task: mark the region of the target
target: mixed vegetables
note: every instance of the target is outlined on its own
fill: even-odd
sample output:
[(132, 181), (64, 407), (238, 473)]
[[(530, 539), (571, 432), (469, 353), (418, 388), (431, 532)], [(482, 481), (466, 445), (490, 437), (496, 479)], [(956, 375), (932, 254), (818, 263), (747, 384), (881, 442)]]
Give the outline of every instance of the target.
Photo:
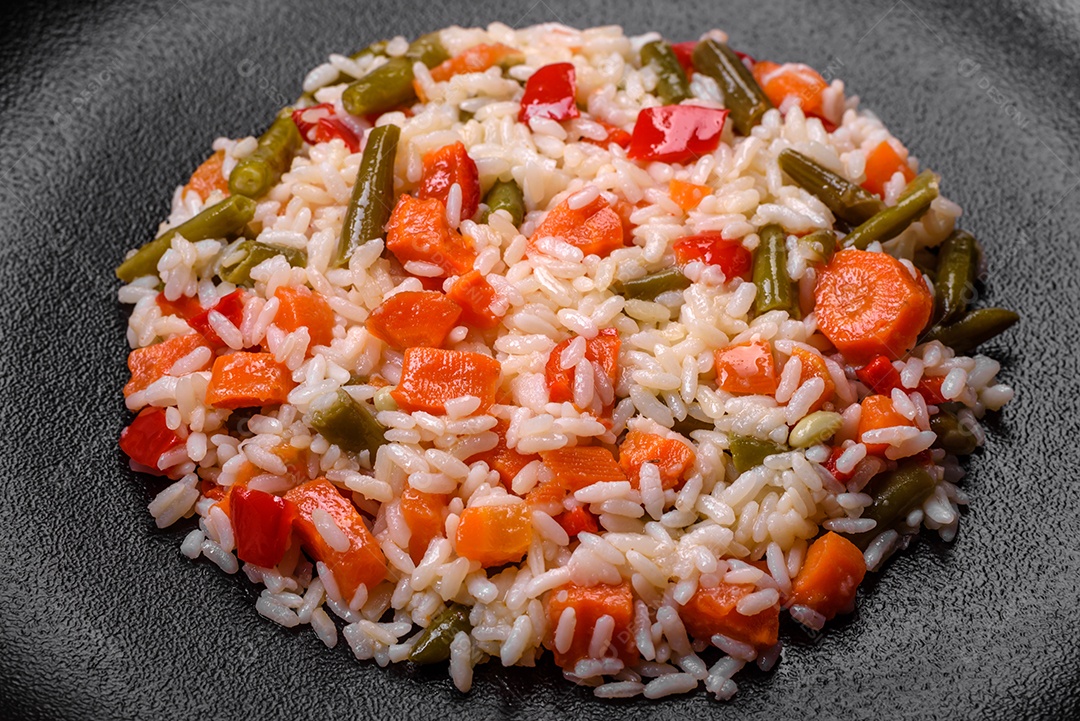
[[(379, 239), (404, 275), (423, 267), (424, 290), (397, 291), (369, 313), (365, 330), (401, 356), (401, 381), (366, 401), (341, 388), (315, 401), (306, 422), (328, 442), (371, 463), (387, 440), (376, 414), (382, 409), (443, 415), (463, 396), (478, 399), (477, 413), (507, 399), (500, 363), (489, 355), (444, 347), (456, 327), (490, 340), (504, 313), (497, 289), (474, 266), (478, 251), (446, 213), (487, 223), (495, 213), (518, 228), (532, 212), (517, 182), (502, 176), (485, 189), (467, 147), (458, 141), (425, 154), (419, 182), (394, 185), (400, 128), (390, 123), (368, 127), (383, 113), (425, 101), (413, 65), (421, 61), (435, 81), (525, 62), (522, 52), (501, 44), (476, 45), (451, 58), (434, 33), (417, 39), (402, 57), (389, 58), (362, 78), (349, 78), (339, 108), (307, 98), (282, 111), (226, 179), (220, 150), (198, 168), (185, 188), (203, 198), (225, 197), (136, 250), (115, 271), (125, 283), (153, 274), (175, 238), (235, 240), (217, 270), (221, 280), (237, 288), (207, 308), (191, 297), (157, 298), (163, 313), (183, 319), (191, 330), (130, 353), (127, 398), (144, 391), (184, 359), (193, 371), (209, 371), (205, 405), (227, 411), (286, 404), (295, 375), (266, 348), (242, 348), (220, 336), (221, 318), (238, 329), (254, 283), (252, 270), (275, 257), (302, 268), (308, 260), (300, 250), (257, 241), (256, 205), (281, 178), (303, 146), (338, 141), (362, 156), (336, 248), (335, 265), (345, 268), (360, 247)], [(759, 228), (756, 249), (712, 231), (677, 239), (670, 266), (611, 286), (628, 300), (649, 301), (692, 285), (686, 267), (697, 263), (755, 285), (754, 314), (782, 312), (795, 320), (812, 311), (829, 347), (796, 347), (783, 353), (763, 339), (716, 349), (710, 382), (728, 394), (776, 396), (784, 364), (799, 362), (799, 385), (816, 378), (823, 389), (807, 415), (791, 425), (785, 442), (730, 433), (726, 453), (736, 476), (762, 465), (769, 456), (823, 444), (832, 452), (826, 466), (840, 483), (848, 477), (836, 467), (843, 450), (834, 376), (825, 358), (835, 352), (866, 389), (854, 434), (872, 455), (891, 462), (864, 490), (873, 500), (861, 517), (875, 521), (875, 529), (847, 537), (828, 531), (813, 541), (783, 603), (831, 618), (850, 610), (866, 570), (862, 550), (882, 531), (902, 522), (936, 487), (925, 454), (894, 460), (888, 443), (872, 441), (875, 431), (916, 425), (893, 401), (894, 390), (913, 391), (938, 410), (929, 422), (941, 448), (957, 456), (973, 452), (978, 443), (942, 395), (943, 377), (924, 377), (914, 389), (905, 388), (894, 363), (930, 338), (966, 353), (1016, 323), (1016, 314), (999, 308), (968, 309), (982, 253), (973, 235), (957, 229), (937, 248), (932, 290), (913, 268), (879, 249), (924, 215), (939, 194), (938, 176), (928, 171), (915, 175), (902, 148), (883, 141), (867, 154), (864, 181), (859, 185), (797, 151), (784, 149), (777, 158), (786, 181), (818, 198), (836, 218), (836, 226), (795, 237), (775, 223)], [(824, 119), (825, 80), (808, 66), (755, 61), (711, 37), (698, 43), (649, 42), (640, 49), (639, 65), (653, 69), (660, 106), (642, 109), (630, 130), (595, 119), (608, 132), (600, 147), (619, 146), (635, 162), (685, 163), (716, 150), (726, 137), (750, 135), (770, 108), (795, 108)], [(713, 425), (690, 415), (666, 435), (629, 430), (614, 448), (589, 444), (525, 455), (508, 445), (506, 421), (493, 428), (499, 444), (466, 460), (487, 463), (508, 490), (523, 467), (541, 460), (546, 475), (521, 504), (467, 507), (452, 530), (457, 554), (489, 569), (523, 561), (533, 544), (532, 509), (548, 511), (571, 539), (600, 532), (597, 518), (572, 495), (597, 482), (627, 482), (640, 489), (644, 467), (654, 465), (663, 490), (682, 488), (696, 461), (690, 432)], [(239, 559), (256, 566), (274, 568), (296, 544), (333, 574), (336, 594), (347, 602), (387, 578), (388, 567), (365, 514), (333, 482), (305, 476), (303, 452), (281, 448), (303, 482), (279, 495), (247, 487), (244, 473), (228, 488), (211, 488), (233, 526)], [(549, 646), (564, 669), (587, 657), (597, 624), (611, 624), (612, 650), (627, 663), (635, 659), (633, 590), (626, 584), (564, 585), (548, 594)], [(632, 242), (631, 204), (598, 194), (584, 201), (572, 195), (545, 213), (527, 238), (528, 253), (542, 252), (544, 241), (555, 236), (587, 256), (605, 256)], [(780, 603), (748, 616), (736, 610), (751, 586), (723, 583), (698, 588), (679, 611), (693, 638), (726, 637), (761, 651), (777, 644)], [(583, 344), (582, 357), (614, 388), (619, 381), (621, 340), (613, 326), (589, 338), (563, 338), (550, 352), (543, 370), (549, 401), (575, 404), (578, 366), (562, 362), (571, 344)], [(538, 67), (523, 85), (518, 122), (564, 122), (584, 114), (572, 62)], [(326, 298), (306, 286), (277, 288), (274, 324), (287, 334), (305, 328), (312, 348), (332, 345), (339, 320)], [(120, 446), (140, 468), (157, 473), (186, 436), (161, 407), (145, 406), (121, 434)], [(400, 495), (400, 512), (410, 532), (409, 555), (418, 564), (434, 539), (446, 536), (449, 496), (406, 488)], [(445, 661), (455, 634), (470, 630), (469, 608), (451, 601), (418, 638), (408, 658), (419, 664)], [(809, 305), (788, 273), (791, 247), (810, 248), (817, 278)], [(672, 178), (669, 198), (687, 214), (713, 193), (711, 186)], [(695, 104), (690, 81), (696, 72), (713, 79), (723, 96), (724, 109)], [(899, 173), (907, 185), (894, 204), (885, 204), (885, 188)], [(572, 639), (553, 640), (564, 613), (576, 617)], [(614, 398), (585, 409), (610, 426)], [(385, 56), (386, 43), (377, 43), (353, 57)]]

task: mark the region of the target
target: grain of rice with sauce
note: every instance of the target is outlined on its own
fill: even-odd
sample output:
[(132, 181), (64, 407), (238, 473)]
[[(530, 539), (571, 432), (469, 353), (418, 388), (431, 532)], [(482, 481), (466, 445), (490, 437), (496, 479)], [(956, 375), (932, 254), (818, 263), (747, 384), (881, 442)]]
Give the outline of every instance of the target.
[[(853, 608), (856, 586), (923, 526), (954, 539), (965, 498), (960, 459), (985, 440), (978, 420), (1013, 396), (988, 356), (965, 356), (954, 285), (973, 282), (980, 251), (954, 226), (961, 211), (875, 117), (807, 66), (738, 59), (719, 30), (672, 48), (656, 33), (627, 38), (617, 26), (577, 30), (551, 23), (517, 30), (495, 22), (486, 29), (450, 27), (411, 44), (400, 37), (352, 57), (335, 55), (307, 75), (302, 99), (261, 138), (217, 139), (214, 155), (174, 196), (165, 239), (128, 255), (119, 300), (131, 306), (128, 408), (137, 415), (120, 439), (134, 469), (173, 479), (149, 506), (160, 528), (196, 516), (180, 550), (263, 585), (255, 611), (284, 626), (307, 625), (329, 647), (342, 638), (358, 659), (448, 663), (453, 682), (467, 692), (476, 662), (533, 665), (550, 650), (567, 679), (592, 687), (599, 698), (660, 697), (699, 689), (726, 701), (744, 664), (770, 669), (780, 656), (777, 622), (782, 609), (812, 629)], [(972, 322), (1008, 326), (1008, 312), (990, 308)], [(395, 89), (383, 83), (389, 67), (413, 82)], [(821, 187), (825, 176), (851, 191), (839, 200)], [(725, 95), (733, 77), (753, 92)], [(938, 288), (921, 272), (937, 260)]]

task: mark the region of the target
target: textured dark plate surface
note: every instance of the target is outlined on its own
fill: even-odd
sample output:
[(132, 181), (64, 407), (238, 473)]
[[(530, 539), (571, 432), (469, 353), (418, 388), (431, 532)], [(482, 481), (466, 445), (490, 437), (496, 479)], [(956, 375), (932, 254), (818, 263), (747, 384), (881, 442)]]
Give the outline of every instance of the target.
[[(1077, 433), (1080, 182), (1077, 147), (1080, 136), (1080, 14), (1076, 7), (1024, 0), (948, 9), (923, 0), (834, 3), (812, 11), (799, 2), (572, 2), (339, 2), (328, 6), (156, 0), (139, 3), (29, 3), (21, 10), (4, 7), (0, 103), (0, 469), (0, 716), (18, 718), (111, 718), (539, 717), (1060, 718), (1080, 710), (1080, 561)], [(204, 157), (214, 136), (255, 133), (296, 94), (304, 72), (331, 52), (350, 51), (376, 38), (497, 19), (515, 25), (558, 19), (577, 26), (622, 22), (632, 34), (655, 29), (674, 39), (690, 39), (709, 26), (726, 28), (736, 46), (762, 58), (804, 61), (844, 79), (924, 163), (943, 173), (945, 192), (965, 207), (964, 225), (983, 240), (992, 269), (986, 301), (1020, 310), (1023, 324), (985, 350), (1000, 360), (1019, 397), (992, 421), (988, 447), (973, 459), (966, 487), (973, 501), (954, 545), (921, 539), (863, 591), (857, 613), (815, 640), (786, 628), (784, 658), (773, 674), (744, 673), (736, 700), (721, 706), (699, 694), (683, 698), (605, 705), (564, 682), (548, 663), (537, 669), (483, 668), (469, 697), (457, 693), (442, 672), (356, 663), (344, 647), (329, 651), (312, 635), (279, 628), (254, 613), (255, 588), (177, 552), (183, 530), (155, 531), (145, 505), (161, 486), (129, 472), (115, 441), (128, 416), (123, 407), (125, 311), (116, 303), (112, 268), (126, 249), (147, 239), (166, 212), (172, 191)]]

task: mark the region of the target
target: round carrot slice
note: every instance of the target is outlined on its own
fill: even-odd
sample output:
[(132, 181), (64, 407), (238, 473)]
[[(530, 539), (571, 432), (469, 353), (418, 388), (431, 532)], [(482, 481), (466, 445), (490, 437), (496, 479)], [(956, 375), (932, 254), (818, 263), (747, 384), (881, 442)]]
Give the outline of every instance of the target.
[(916, 279), (902, 263), (886, 253), (850, 249), (839, 252), (820, 272), (815, 289), (815, 310), (820, 330), (849, 361), (863, 364), (879, 354), (898, 359), (911, 350), (930, 318), (933, 307), (933, 297), (924, 283)]

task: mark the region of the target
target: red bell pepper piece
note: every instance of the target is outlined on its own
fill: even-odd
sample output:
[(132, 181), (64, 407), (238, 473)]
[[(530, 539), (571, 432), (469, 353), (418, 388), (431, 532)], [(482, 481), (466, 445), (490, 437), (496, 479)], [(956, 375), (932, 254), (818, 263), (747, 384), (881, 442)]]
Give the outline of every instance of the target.
[(689, 80), (695, 71), (692, 58), (693, 52), (699, 41), (686, 41), (672, 44), (671, 48), (681, 66), (682, 66)]
[(837, 446), (832, 449), (829, 457), (823, 465), (833, 476), (839, 483), (845, 483), (853, 477), (854, 472), (848, 473), (843, 473), (837, 470), (836, 462), (846, 449)]
[(121, 431), (119, 443), (122, 450), (134, 461), (151, 469), (158, 475), (163, 475), (157, 465), (164, 454), (184, 442), (177, 432), (167, 427), (165, 409), (156, 407), (145, 407), (129, 425)]
[(634, 160), (673, 162), (684, 162), (714, 151), (720, 142), (720, 136), (729, 111), (703, 107), (682, 105), (646, 108), (640, 111), (633, 132), (627, 156)]
[(708, 231), (701, 234), (682, 238), (673, 243), (677, 264), (685, 265), (693, 261), (699, 261), (720, 267), (727, 279), (744, 276), (752, 267), (752, 254), (738, 241), (724, 239), (719, 231)]
[(296, 515), (296, 506), (291, 501), (260, 490), (239, 486), (233, 488), (230, 494), (229, 513), (236, 541), (237, 554), (240, 560), (265, 568), (272, 568), (279, 563), (288, 549), (292, 538), (292, 525)]
[(584, 506), (579, 506), (558, 515), (555, 519), (571, 538), (575, 538), (581, 532), (597, 533), (599, 529), (598, 521), (595, 515), (591, 514)]
[(577, 118), (579, 113), (576, 103), (576, 87), (574, 66), (570, 63), (556, 63), (541, 67), (527, 80), (518, 120), (526, 124), (534, 117), (546, 118), (558, 121)]
[(335, 138), (341, 138), (352, 153), (358, 152), (360, 145), (359, 139), (353, 129), (335, 114), (333, 105), (328, 102), (310, 107), (296, 110), (292, 113), (293, 121), (305, 141), (313, 145), (318, 143), (327, 142)]
[(210, 311), (216, 311), (222, 315), (238, 328), (241, 324), (243, 312), (243, 291), (238, 289), (217, 300), (217, 304), (209, 308), (204, 309), (196, 315), (188, 319), (189, 326), (204, 337), (209, 344), (216, 347), (222, 347), (226, 345), (212, 328), (209, 319)]
[(459, 142), (445, 146), (424, 155), (422, 177), (416, 194), (419, 199), (437, 198), (446, 206), (451, 186), (456, 183), (459, 185), (462, 194), (460, 219), (470, 219), (475, 215), (480, 201), (480, 189), (477, 166), (468, 153), (463, 143)]
[[(856, 376), (875, 393), (888, 396), (895, 387), (907, 392), (912, 389), (903, 388), (899, 372), (893, 367), (892, 362), (885, 356), (881, 355), (876, 357), (865, 366), (856, 370)], [(941, 393), (941, 387), (944, 377), (922, 377), (914, 390), (922, 395), (927, 404), (939, 404), (947, 401)]]
[(177, 316), (187, 320), (201, 313), (203, 310), (196, 297), (182, 296), (173, 301), (168, 300), (163, 293), (158, 293), (156, 299), (156, 303), (163, 314)]
[(631, 139), (631, 134), (619, 127), (595, 118), (591, 119), (604, 128), (607, 134), (603, 140), (599, 140), (590, 138), (581, 138), (582, 141), (588, 143), (607, 149), (612, 142), (625, 149), (629, 146)]

